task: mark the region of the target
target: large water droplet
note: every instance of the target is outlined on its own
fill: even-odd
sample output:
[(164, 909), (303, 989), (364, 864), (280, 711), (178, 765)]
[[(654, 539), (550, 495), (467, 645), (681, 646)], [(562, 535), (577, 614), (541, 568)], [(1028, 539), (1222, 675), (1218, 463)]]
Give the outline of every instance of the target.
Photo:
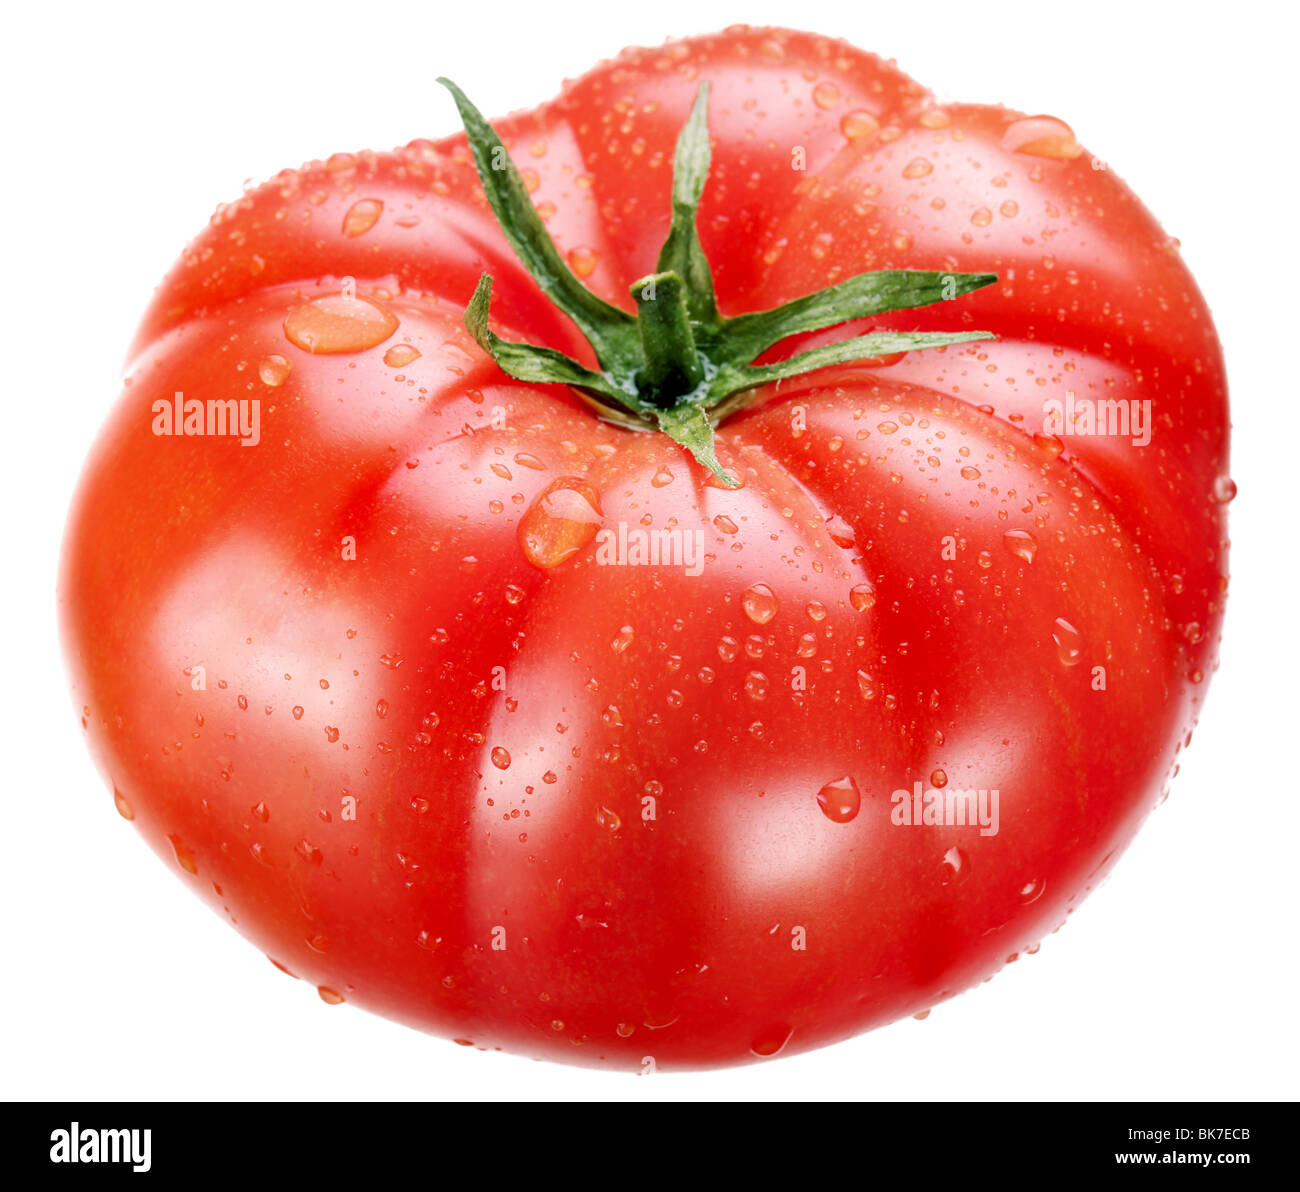
[(1010, 554), (1021, 559), (1027, 563), (1033, 562), (1038, 546), (1036, 539), (1028, 531), (1012, 530), (1003, 534), (1003, 546)]
[(850, 591), (850, 601), (852, 606), (856, 611), (863, 612), (870, 610), (876, 604), (876, 594), (872, 586), (868, 583), (861, 583), (853, 587)]
[(861, 803), (860, 790), (852, 777), (846, 777), (826, 784), (817, 794), (818, 805), (827, 818), (837, 823), (846, 823), (855, 818), (860, 811)]
[(262, 382), (269, 387), (278, 387), (286, 380), (290, 373), (292, 367), (290, 361), (281, 354), (270, 354), (262, 359), (259, 364), (259, 377)]
[(287, 337), (296, 347), (313, 354), (337, 354), (363, 351), (377, 345), (390, 337), (398, 328), (399, 320), (388, 310), (376, 302), (347, 293), (329, 294), (306, 302), (294, 308), (285, 319), (284, 330)]
[(603, 519), (596, 490), (581, 478), (564, 477), (551, 484), (533, 503), (520, 521), (518, 533), (519, 542), (529, 562), (541, 569), (553, 568), (577, 553), (594, 538)]
[(770, 621), (776, 614), (779, 609), (779, 600), (771, 588), (764, 583), (754, 584), (742, 594), (742, 607), (746, 615), (753, 623), (761, 625)]
[(361, 199), (354, 203), (345, 214), (342, 229), (345, 236), (354, 238), (362, 235), (373, 227), (382, 213), (384, 205), (382, 201), (377, 199)]
[(1082, 148), (1076, 140), (1072, 129), (1062, 121), (1047, 115), (1019, 119), (1008, 125), (1003, 134), (1002, 144), (1005, 149), (1018, 153), (1059, 160), (1076, 159), (1082, 152)]
[(852, 549), (855, 545), (855, 532), (852, 526), (838, 515), (831, 515), (826, 522), (826, 527), (828, 535), (835, 544), (844, 549)]

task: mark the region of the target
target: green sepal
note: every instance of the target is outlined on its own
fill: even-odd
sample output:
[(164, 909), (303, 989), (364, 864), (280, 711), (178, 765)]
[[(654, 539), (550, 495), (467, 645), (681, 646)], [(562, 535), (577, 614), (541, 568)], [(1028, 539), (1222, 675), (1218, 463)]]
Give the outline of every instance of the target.
[[(588, 369), (564, 354), (552, 349), (503, 339), (489, 329), (488, 320), (493, 278), (486, 274), (481, 277), (464, 317), (465, 326), (475, 340), (510, 377), (531, 382), (564, 384), (575, 388), (596, 405), (599, 413), (614, 420), (644, 423), (644, 409), (634, 390), (628, 392), (617, 386), (606, 374)], [(631, 418), (622, 417), (624, 410)]]
[(954, 299), (994, 283), (998, 275), (896, 270), (866, 273), (769, 310), (742, 315), (725, 321), (723, 333), (729, 359), (734, 363), (748, 363), (780, 341), (793, 335), (824, 329), (849, 321)]
[(437, 81), (450, 91), (458, 108), (486, 197), (512, 249), (549, 298), (572, 319), (593, 347), (602, 368), (623, 371), (636, 366), (639, 356), (638, 336), (633, 316), (604, 301), (582, 284), (565, 263), (530, 198), (524, 182), (493, 127), (452, 81), (441, 77)]
[(721, 322), (716, 303), (711, 269), (698, 237), (697, 211), (711, 165), (711, 152), (707, 123), (708, 81), (700, 84), (690, 115), (678, 139), (675, 150), (672, 197), (672, 219), (669, 234), (659, 254), (657, 273), (675, 273), (684, 282), (687, 307), (691, 320), (705, 332), (715, 330)]
[(688, 449), (697, 461), (707, 468), (728, 488), (740, 488), (740, 482), (725, 470), (716, 457), (714, 429), (705, 410), (698, 404), (684, 403), (670, 409), (655, 409), (654, 413), (660, 429), (671, 438)]

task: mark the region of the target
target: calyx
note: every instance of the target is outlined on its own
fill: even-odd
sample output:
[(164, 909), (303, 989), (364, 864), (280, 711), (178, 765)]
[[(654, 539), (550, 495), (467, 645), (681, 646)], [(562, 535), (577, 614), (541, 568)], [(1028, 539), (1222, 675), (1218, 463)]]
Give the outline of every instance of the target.
[(501, 339), (487, 326), (493, 278), (482, 275), (463, 318), (469, 333), (507, 374), (520, 380), (566, 384), (579, 392), (605, 419), (639, 427), (656, 427), (687, 448), (727, 486), (736, 485), (714, 454), (714, 426), (748, 402), (758, 387), (833, 364), (992, 338), (990, 332), (922, 333), (874, 332), (816, 348), (768, 365), (753, 365), (755, 358), (788, 337), (879, 314), (951, 300), (993, 283), (997, 274), (893, 270), (868, 272), (772, 309), (725, 319), (717, 309), (711, 271), (697, 235), (697, 210), (709, 171), (711, 154), (707, 125), (708, 82), (701, 84), (675, 150), (670, 230), (653, 272), (631, 285), (636, 316), (609, 304), (583, 285), (560, 256), (497, 132), (452, 81), (439, 78), (457, 104), (486, 197), (510, 245), (550, 300), (572, 320), (592, 346), (600, 369), (590, 369), (554, 349)]

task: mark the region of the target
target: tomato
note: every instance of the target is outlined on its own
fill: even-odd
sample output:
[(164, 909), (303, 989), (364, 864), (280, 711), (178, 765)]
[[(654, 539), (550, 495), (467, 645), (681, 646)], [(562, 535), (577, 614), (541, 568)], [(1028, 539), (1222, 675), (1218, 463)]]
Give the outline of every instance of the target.
[[(1170, 240), (1133, 194), (1055, 119), (935, 100), (891, 64), (842, 43), (788, 30), (738, 30), (624, 54), (567, 86), (559, 99), (496, 125), (520, 172), (512, 175), (484, 123), (471, 152), (464, 135), (287, 170), (216, 213), (160, 287), (132, 347), (126, 388), (88, 464), (68, 527), (59, 599), (75, 701), (118, 808), (186, 884), (284, 969), (340, 1000), (476, 1046), (621, 1068), (714, 1066), (797, 1052), (918, 1012), (981, 982), (1056, 928), (1108, 871), (1163, 792), (1196, 718), (1216, 656), (1226, 589), (1227, 401), (1222, 358), (1207, 306)], [(751, 315), (863, 274), (967, 279), (940, 300), (830, 319), (718, 365)], [(722, 375), (750, 378), (732, 404), (689, 405)], [(782, 364), (821, 347), (810, 372)], [(835, 355), (852, 332), (860, 359)]]

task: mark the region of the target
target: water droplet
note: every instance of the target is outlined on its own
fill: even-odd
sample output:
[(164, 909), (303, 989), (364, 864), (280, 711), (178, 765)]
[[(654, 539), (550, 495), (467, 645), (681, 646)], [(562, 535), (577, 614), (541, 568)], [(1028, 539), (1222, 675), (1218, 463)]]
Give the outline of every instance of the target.
[(850, 591), (850, 603), (855, 610), (861, 612), (870, 610), (876, 603), (876, 594), (871, 584), (864, 582), (853, 587)]
[(115, 807), (121, 817), (129, 821), (134, 819), (135, 814), (131, 805), (125, 796), (114, 786), (113, 794)]
[(503, 771), (509, 768), (511, 761), (511, 754), (505, 749), (499, 746), (492, 749), (491, 754), (491, 760), (494, 766)]
[(596, 809), (596, 823), (601, 827), (612, 832), (617, 832), (622, 826), (621, 818), (612, 810), (606, 806), (602, 805)]
[(610, 643), (610, 649), (617, 654), (621, 654), (626, 651), (634, 639), (635, 634), (633, 627), (624, 625)]
[(373, 227), (382, 213), (384, 205), (380, 199), (361, 199), (354, 203), (345, 214), (342, 227), (344, 235), (351, 239), (362, 235)]
[(954, 846), (946, 851), (943, 856), (942, 861), (945, 870), (944, 879), (944, 884), (951, 884), (965, 879), (969, 874), (969, 863), (965, 854), (960, 848)]
[(933, 172), (933, 164), (924, 158), (915, 158), (903, 169), (903, 177), (909, 179), (915, 179), (927, 176)]
[(742, 596), (742, 608), (749, 620), (758, 625), (766, 624), (775, 616), (779, 609), (779, 600), (768, 584), (758, 583), (747, 589)]
[(835, 544), (843, 549), (852, 549), (855, 544), (855, 532), (852, 526), (837, 515), (833, 515), (826, 520), (826, 527), (828, 535)]
[(777, 1025), (762, 1032), (751, 1044), (751, 1053), (759, 1057), (769, 1057), (778, 1054), (788, 1043), (793, 1033), (792, 1028), (785, 1025)]
[(840, 123), (841, 133), (850, 141), (871, 138), (879, 132), (879, 123), (872, 114), (864, 110), (854, 110), (845, 114)]
[(979, 469), (973, 466), (963, 466), (960, 472), (961, 477), (969, 481), (974, 481), (981, 478), (981, 473)]
[(846, 823), (855, 818), (860, 811), (861, 803), (861, 793), (853, 778), (847, 777), (825, 784), (817, 795), (817, 803), (827, 818), (837, 823)]
[(421, 353), (412, 345), (404, 343), (392, 346), (386, 352), (383, 358), (385, 364), (391, 367), (404, 367), (420, 357)]
[(291, 372), (292, 366), (287, 358), (279, 354), (270, 354), (262, 359), (259, 364), (259, 378), (266, 385), (270, 387), (278, 387), (285, 381)]
[(1019, 119), (1008, 125), (1003, 134), (1002, 146), (1009, 151), (1057, 160), (1070, 160), (1078, 157), (1083, 151), (1070, 127), (1056, 118), (1045, 116), (1039, 116)]
[(593, 487), (581, 479), (566, 477), (552, 483), (533, 503), (520, 521), (518, 532), (519, 542), (528, 561), (540, 569), (553, 568), (576, 554), (594, 538), (601, 523), (602, 517), (597, 494)]
[(345, 1000), (343, 996), (331, 988), (324, 986), (318, 986), (318, 994), (321, 1000), (327, 1004), (332, 1005), (343, 1004)]
[(1022, 903), (1027, 904), (1037, 901), (1045, 891), (1045, 881), (1040, 878), (1035, 878), (1026, 883), (1019, 891), (1019, 896)]
[(324, 730), (327, 740), (331, 743), (336, 743), (339, 739), (339, 731), (337, 727), (330, 726), (326, 726)]
[(822, 81), (815, 86), (812, 94), (814, 102), (818, 107), (828, 110), (834, 107), (840, 102), (841, 96), (840, 90), (832, 81)]
[(197, 875), (198, 869), (193, 851), (188, 847), (178, 835), (172, 834), (167, 837), (172, 846), (177, 863), (185, 871), (193, 875)]
[(877, 692), (874, 678), (867, 672), (860, 669), (857, 673), (858, 686), (863, 699), (868, 701), (873, 700), (876, 696)]
[(398, 329), (399, 321), (391, 312), (376, 302), (343, 292), (311, 300), (294, 308), (285, 319), (284, 330), (289, 341), (304, 351), (315, 354), (335, 354), (357, 352), (372, 348), (390, 337)]
[(1034, 559), (1038, 545), (1036, 540), (1030, 532), (1019, 530), (1013, 530), (1003, 533), (1003, 546), (1010, 554), (1021, 559), (1027, 563), (1032, 563)]
[(1078, 630), (1064, 619), (1059, 618), (1054, 622), (1053, 639), (1057, 646), (1060, 663), (1065, 666), (1074, 666), (1080, 661), (1082, 648), (1082, 637)]
[(1213, 486), (1213, 496), (1216, 503), (1226, 504), (1232, 501), (1237, 494), (1237, 485), (1227, 474), (1217, 477)]
[(595, 270), (599, 262), (599, 254), (596, 250), (586, 247), (578, 247), (571, 250), (567, 255), (568, 262), (575, 275), (580, 278), (588, 278)]
[(942, 788), (946, 786), (948, 781), (948, 777), (945, 770), (937, 767), (930, 775), (929, 779), (931, 786), (938, 788)]

